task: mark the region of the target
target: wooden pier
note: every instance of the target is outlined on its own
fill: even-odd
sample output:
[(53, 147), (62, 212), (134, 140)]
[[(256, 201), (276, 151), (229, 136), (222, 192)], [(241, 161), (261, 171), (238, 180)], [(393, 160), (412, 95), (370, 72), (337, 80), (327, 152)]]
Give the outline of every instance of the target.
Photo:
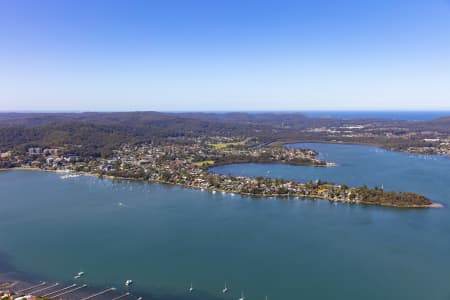
[(35, 294), (40, 292), (45, 291), (56, 287), (60, 284), (59, 283), (55, 283), (55, 284), (49, 286), (36, 290), (31, 291), (31, 293)]
[[(73, 283), (66, 286), (62, 285), (59, 283), (48, 284), (47, 282), (43, 281), (39, 283), (16, 291), (14, 293), (17, 297), (22, 297), (26, 295), (31, 295), (46, 299), (53, 300), (61, 300), (66, 297), (62, 297), (76, 292), (88, 286), (86, 283), (81, 285)], [(88, 293), (83, 291), (81, 295), (90, 295), (79, 300), (91, 300), (95, 298), (117, 290), (115, 287), (110, 287), (98, 292), (91, 295), (87, 294)], [(123, 294), (116, 293), (111, 296), (111, 300), (123, 300), (128, 297), (132, 296), (131, 291), (124, 291)], [(10, 285), (14, 286), (20, 282), (17, 281), (12, 284), (10, 283), (0, 283), (0, 287), (4, 288)], [(70, 299), (76, 298), (79, 294), (69, 296)], [(137, 300), (143, 300), (140, 296)]]
[(40, 282), (42, 283), (26, 288), (18, 291), (15, 293), (23, 293), (38, 287), (46, 285), (46, 282)]
[(60, 297), (64, 295), (67, 295), (74, 292), (84, 288), (87, 287), (87, 284), (84, 284), (80, 286), (70, 290), (54, 295), (50, 297), (50, 299), (54, 299)]
[(96, 297), (116, 290), (116, 288), (112, 287), (110, 288), (109, 288), (95, 294), (89, 296), (82, 299), (80, 300), (88, 300)]
[(52, 292), (48, 293), (44, 295), (42, 295), (42, 298), (46, 298), (51, 296), (52, 295), (62, 292), (63, 292), (68, 289), (73, 288), (77, 286), (76, 284), (72, 284), (72, 285), (66, 287)]
[(128, 295), (132, 295), (128, 292), (126, 292), (126, 293), (117, 297), (112, 299), (113, 300), (117, 300), (130, 296)]

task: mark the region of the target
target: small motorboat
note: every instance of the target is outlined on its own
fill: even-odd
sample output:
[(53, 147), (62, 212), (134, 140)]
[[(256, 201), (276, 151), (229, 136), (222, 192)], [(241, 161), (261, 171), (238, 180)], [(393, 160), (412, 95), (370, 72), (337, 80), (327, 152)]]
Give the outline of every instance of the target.
[(241, 297), (237, 300), (245, 300), (245, 297), (243, 292), (241, 292)]
[(224, 294), (228, 292), (228, 290), (226, 282), (225, 282), (223, 290), (222, 288), (222, 293), (224, 293)]
[(126, 280), (125, 283), (126, 286), (128, 287), (132, 285), (133, 283), (133, 281), (131, 280)]

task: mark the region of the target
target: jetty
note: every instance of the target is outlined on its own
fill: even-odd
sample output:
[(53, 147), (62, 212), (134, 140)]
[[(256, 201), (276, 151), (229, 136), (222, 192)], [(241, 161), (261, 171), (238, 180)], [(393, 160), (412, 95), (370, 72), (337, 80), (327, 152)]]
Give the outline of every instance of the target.
[(51, 299), (60, 298), (61, 296), (70, 294), (74, 292), (82, 289), (88, 286), (86, 284), (82, 284), (84, 285), (75, 288), (71, 290), (65, 291), (65, 292), (54, 295), (51, 297), (49, 298)]
[(116, 290), (116, 288), (112, 287), (107, 289), (106, 289), (102, 291), (89, 296), (81, 299), (82, 300), (88, 300), (102, 295)]
[(58, 293), (63, 292), (68, 289), (72, 288), (76, 286), (76, 284), (72, 284), (72, 285), (66, 287), (55, 291), (53, 291), (49, 293), (42, 295), (43, 298), (47, 298), (53, 295)]
[[(130, 296), (133, 296), (130, 291), (119, 291), (114, 287), (109, 287), (97, 292), (93, 289), (84, 291), (81, 289), (85, 289), (89, 286), (85, 284), (68, 283), (67, 285), (58, 282), (50, 284), (44, 281), (34, 284), (30, 286), (31, 282), (25, 282), (18, 280), (16, 281), (0, 282), (0, 297), (4, 296), (11, 297), (11, 299), (31, 296), (38, 299), (59, 300), (65, 299), (76, 300), (91, 300), (95, 298), (117, 300), (123, 299)], [(13, 289), (17, 284), (20, 289)], [(118, 292), (109, 295), (105, 295), (116, 291)]]

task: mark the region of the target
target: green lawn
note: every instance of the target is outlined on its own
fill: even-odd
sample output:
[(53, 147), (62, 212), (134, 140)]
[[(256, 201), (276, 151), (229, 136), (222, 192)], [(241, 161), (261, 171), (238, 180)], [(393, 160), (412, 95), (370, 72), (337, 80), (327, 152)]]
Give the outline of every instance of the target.
[(245, 141), (242, 141), (238, 142), (224, 143), (210, 144), (211, 147), (218, 149), (224, 149), (233, 146), (240, 146), (245, 145)]
[(215, 162), (212, 160), (205, 160), (207, 161), (195, 162), (194, 163), (194, 164), (201, 167), (207, 165), (214, 165)]

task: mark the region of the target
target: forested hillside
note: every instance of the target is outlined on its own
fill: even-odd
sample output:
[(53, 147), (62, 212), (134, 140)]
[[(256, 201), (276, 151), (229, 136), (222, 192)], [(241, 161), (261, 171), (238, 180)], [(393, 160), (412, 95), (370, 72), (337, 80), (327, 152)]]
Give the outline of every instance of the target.
[(32, 146), (47, 147), (65, 147), (69, 151), (90, 156), (106, 156), (123, 143), (157, 142), (168, 137), (229, 136), (256, 137), (261, 143), (306, 141), (311, 142), (339, 142), (372, 144), (392, 149), (404, 151), (412, 147), (436, 147), (436, 143), (429, 140), (440, 140), (450, 137), (450, 117), (427, 121), (409, 121), (374, 119), (361, 119), (311, 118), (299, 113), (171, 113), (149, 112), (117, 112), (105, 113), (87, 112), (89, 113), (0, 113), (0, 151), (13, 149), (20, 152)]

